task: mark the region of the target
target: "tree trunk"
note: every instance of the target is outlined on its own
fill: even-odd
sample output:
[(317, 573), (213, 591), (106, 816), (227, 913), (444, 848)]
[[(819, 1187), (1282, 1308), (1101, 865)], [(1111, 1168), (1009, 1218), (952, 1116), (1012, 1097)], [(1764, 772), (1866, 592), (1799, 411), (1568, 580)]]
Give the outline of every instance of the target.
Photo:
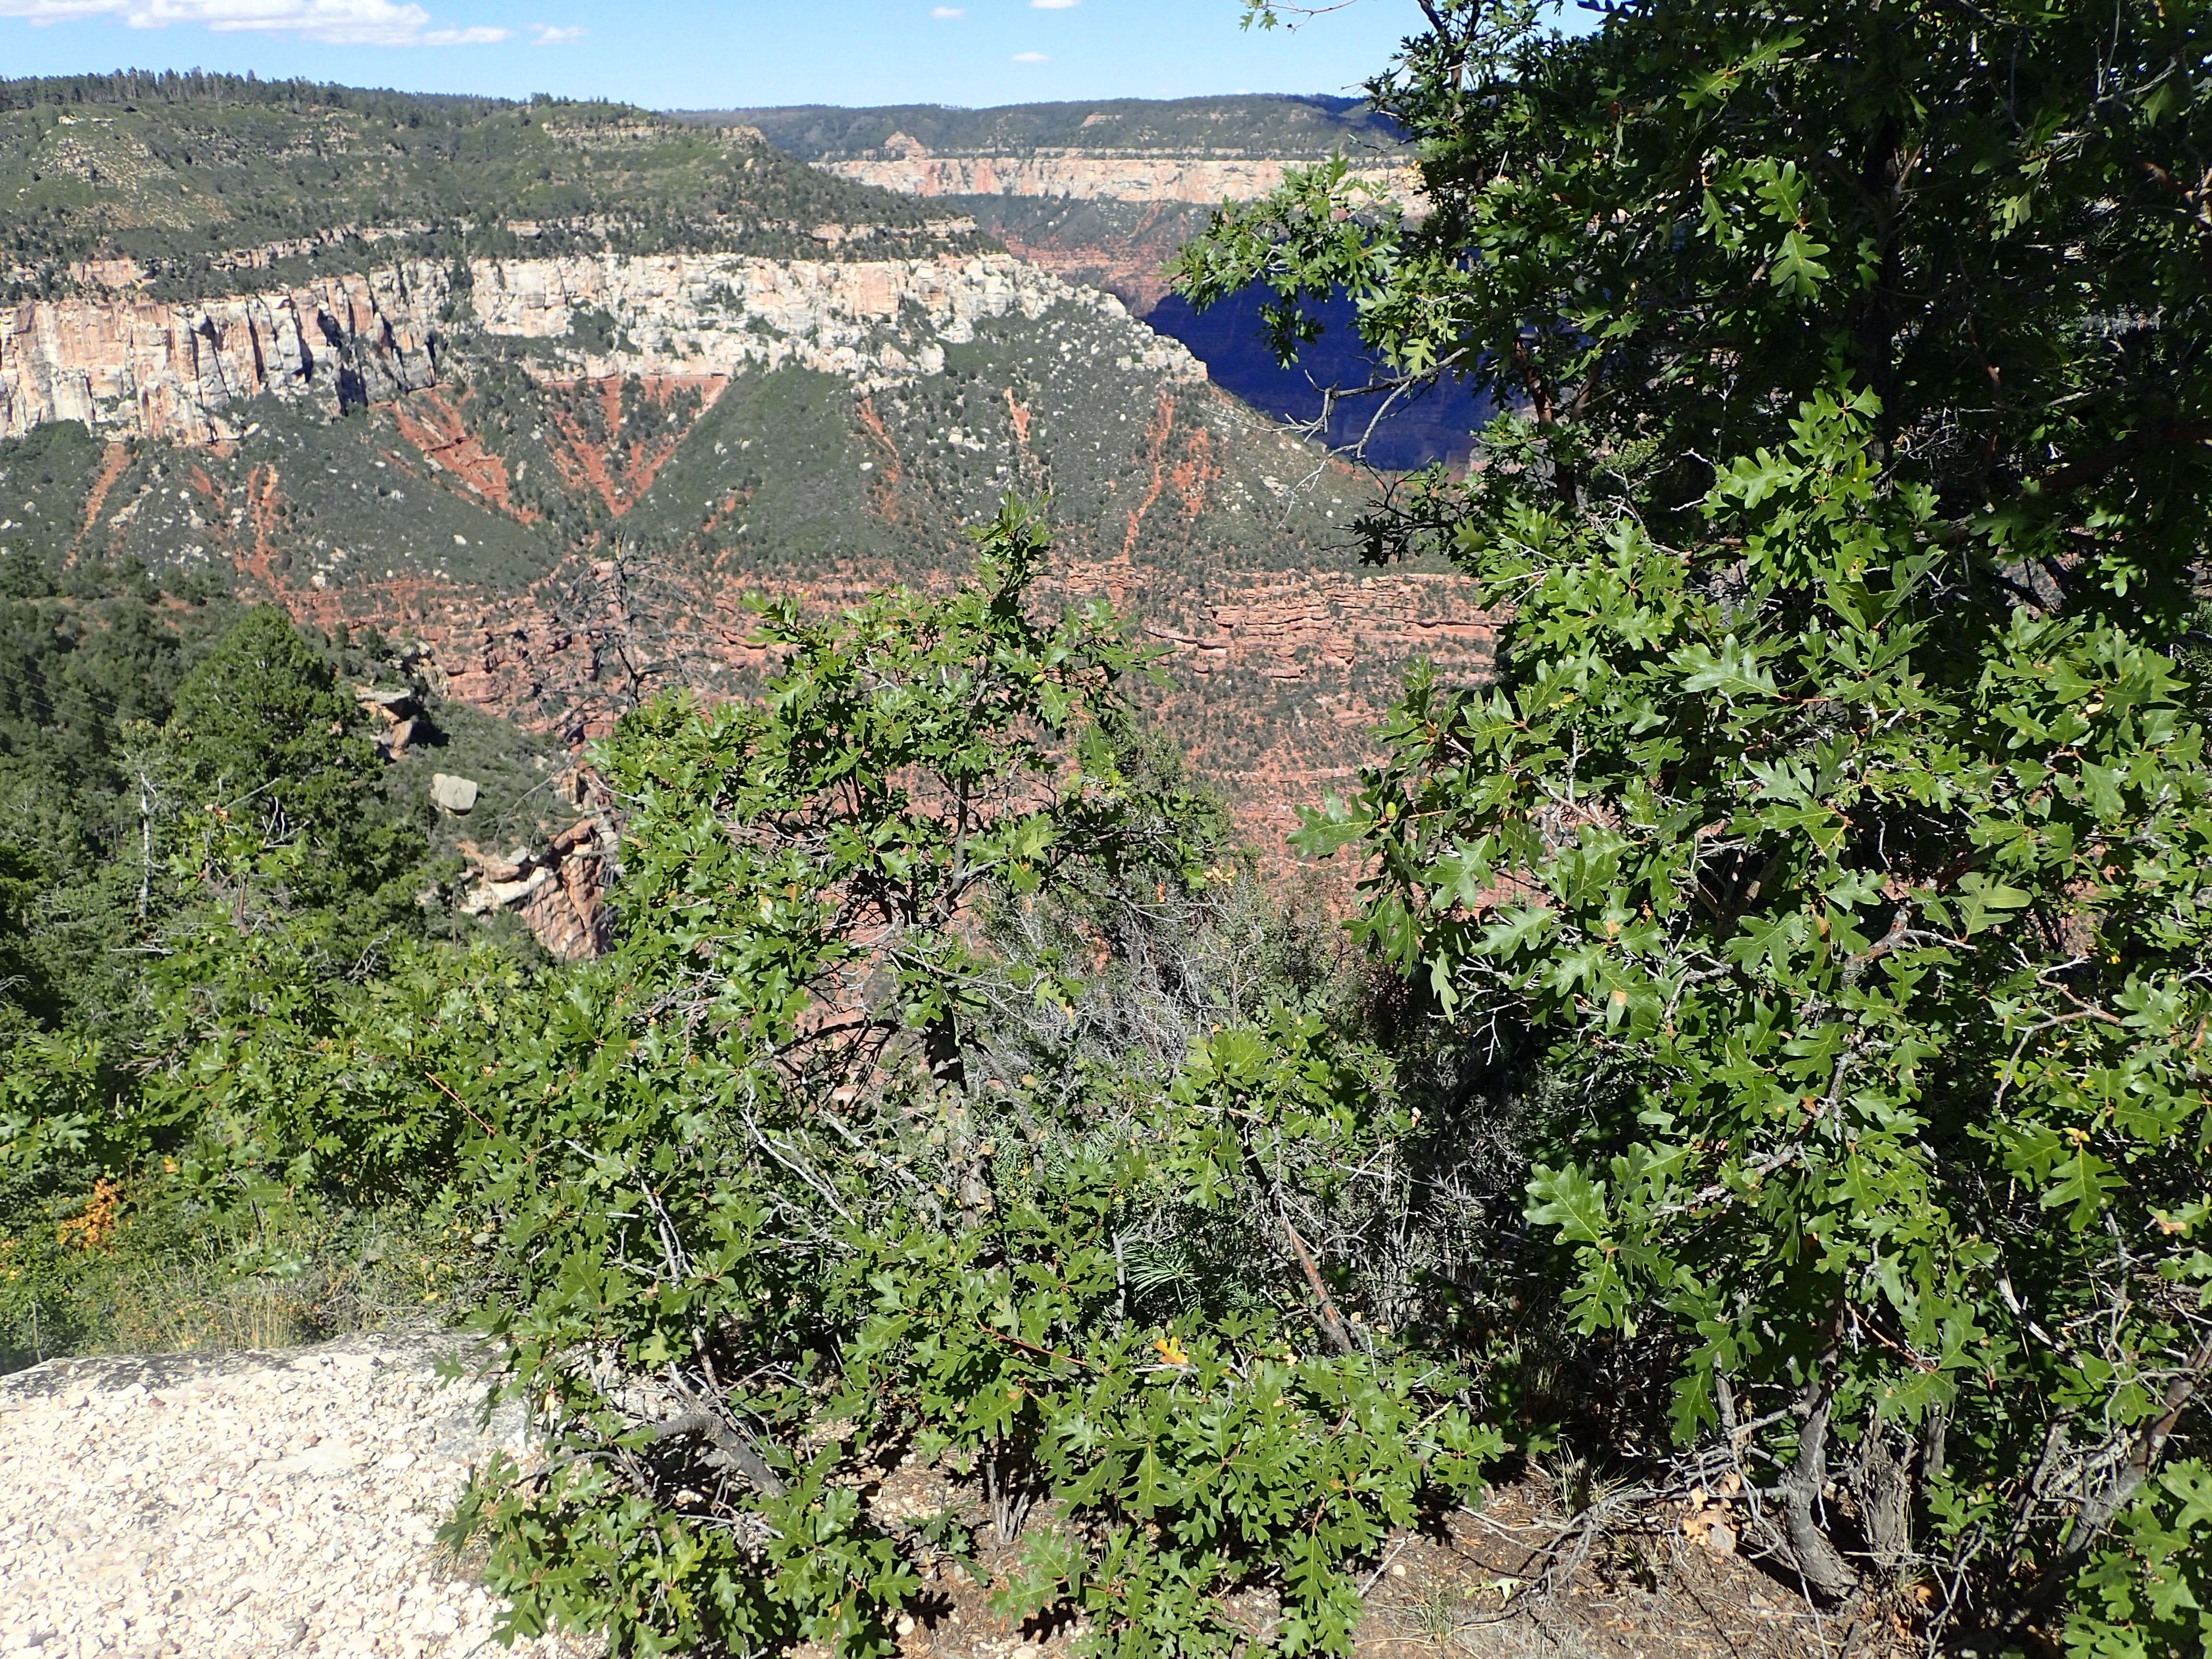
[(1831, 1603), (1845, 1599), (1859, 1588), (1859, 1577), (1832, 1543), (1820, 1522), (1819, 1512), (1826, 1477), (1826, 1455), (1830, 1406), (1824, 1382), (1814, 1384), (1814, 1403), (1801, 1433), (1798, 1457), (1778, 1489), (1794, 1565), (1810, 1590)]
[(1911, 1550), (1911, 1471), (1907, 1457), (1899, 1455), (1883, 1429), (1869, 1426), (1863, 1443), (1854, 1482), (1864, 1518), (1869, 1556), (1875, 1566), (1886, 1572), (1896, 1572), (1909, 1557)]
[(924, 1054), (933, 1080), (947, 1086), (965, 1089), (966, 1082), (963, 1060), (954, 1021), (948, 1013), (931, 1022), (924, 1031)]

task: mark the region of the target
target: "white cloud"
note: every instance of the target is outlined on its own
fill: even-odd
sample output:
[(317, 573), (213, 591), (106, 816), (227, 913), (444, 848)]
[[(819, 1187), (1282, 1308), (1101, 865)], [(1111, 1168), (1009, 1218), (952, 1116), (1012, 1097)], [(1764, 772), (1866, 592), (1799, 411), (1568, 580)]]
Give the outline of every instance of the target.
[(935, 20), (957, 20), (964, 18), (966, 15), (964, 9), (952, 6), (940, 5), (933, 8), (930, 15)]
[(1025, 52), (1013, 55), (1012, 62), (1023, 64), (1043, 63), (1050, 60), (1046, 54), (1035, 52)]
[(326, 44), (395, 46), (489, 44), (511, 39), (513, 30), (487, 27), (432, 27), (430, 15), (422, 6), (388, 0), (0, 0), (0, 17), (15, 17), (40, 25), (98, 16), (119, 17), (132, 27), (155, 29), (176, 24), (196, 25), (222, 33), (258, 32), (289, 33)]
[(532, 45), (543, 46), (569, 44), (583, 38), (588, 32), (583, 26), (562, 27), (541, 24), (530, 25), (534, 34)]
[(1029, 0), (1032, 8), (1042, 9), (1063, 9), (1073, 8), (1080, 3), (1080, 0)]

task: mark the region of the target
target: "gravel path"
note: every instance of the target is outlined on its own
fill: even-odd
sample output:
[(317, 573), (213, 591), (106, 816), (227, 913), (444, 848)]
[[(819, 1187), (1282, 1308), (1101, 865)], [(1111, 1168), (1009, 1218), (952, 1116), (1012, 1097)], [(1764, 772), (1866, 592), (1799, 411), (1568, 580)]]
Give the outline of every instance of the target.
[[(282, 1655), (447, 1656), (501, 1653), (490, 1637), (499, 1606), (434, 1540), (471, 1467), (501, 1447), (520, 1453), (519, 1413), (477, 1423), (481, 1387), (443, 1383), (434, 1370), (441, 1356), (466, 1354), (453, 1338), (382, 1335), (288, 1353), (58, 1361), (0, 1379), (0, 1653), (75, 1659), (106, 1655), (231, 1659)], [(550, 1639), (507, 1650), (538, 1659), (599, 1650)]]

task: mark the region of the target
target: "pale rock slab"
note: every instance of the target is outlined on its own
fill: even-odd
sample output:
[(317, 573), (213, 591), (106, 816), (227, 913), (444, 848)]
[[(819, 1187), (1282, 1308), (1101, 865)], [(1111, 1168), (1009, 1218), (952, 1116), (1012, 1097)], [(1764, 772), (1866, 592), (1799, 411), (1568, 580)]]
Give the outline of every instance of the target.
[(429, 793), (434, 804), (446, 811), (456, 815), (466, 815), (473, 811), (479, 799), (480, 787), (474, 780), (436, 772), (432, 778)]

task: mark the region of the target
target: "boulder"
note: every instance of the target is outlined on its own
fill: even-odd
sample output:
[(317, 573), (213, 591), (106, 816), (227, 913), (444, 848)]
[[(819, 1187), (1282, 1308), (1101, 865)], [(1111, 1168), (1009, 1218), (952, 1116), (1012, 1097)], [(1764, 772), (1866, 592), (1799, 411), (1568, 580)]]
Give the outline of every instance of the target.
[(479, 786), (475, 781), (440, 773), (433, 775), (430, 791), (433, 800), (440, 808), (456, 815), (465, 815), (473, 810), (479, 797)]
[(495, 853), (487, 854), (471, 840), (463, 839), (457, 848), (478, 877), (489, 884), (506, 884), (520, 881), (536, 861), (527, 847), (518, 848), (512, 854), (503, 857)]
[(366, 710), (383, 719), (388, 723), (402, 720), (416, 713), (416, 696), (411, 689), (385, 690), (371, 686), (354, 687), (356, 702)]

